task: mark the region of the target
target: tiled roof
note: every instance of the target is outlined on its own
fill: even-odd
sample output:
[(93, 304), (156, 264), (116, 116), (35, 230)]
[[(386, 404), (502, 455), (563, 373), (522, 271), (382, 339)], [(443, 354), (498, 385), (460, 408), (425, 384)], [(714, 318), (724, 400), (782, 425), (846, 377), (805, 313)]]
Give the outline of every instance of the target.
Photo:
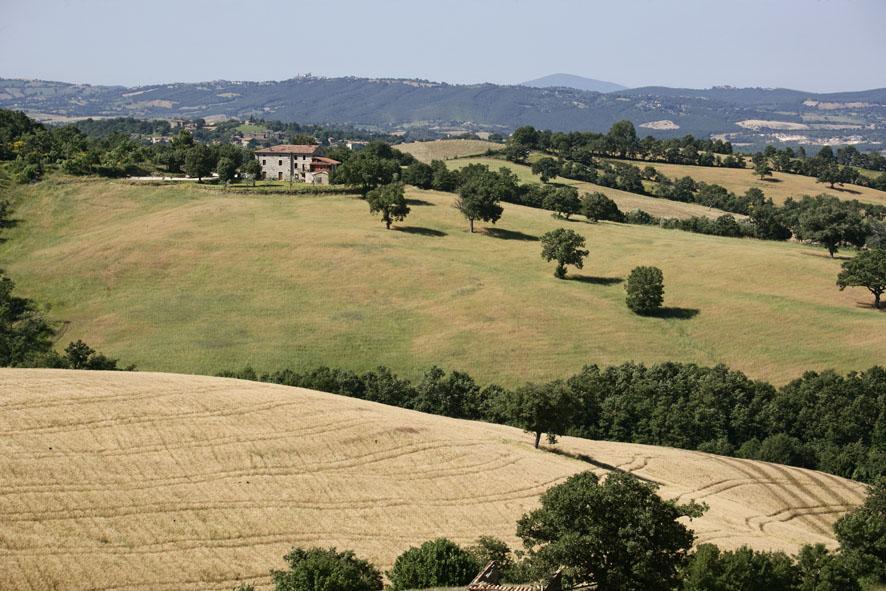
[(312, 159), (314, 163), (325, 164), (336, 165), (341, 164), (341, 162), (330, 158), (320, 156), (316, 156)]
[(298, 145), (292, 144), (281, 144), (266, 148), (256, 150), (256, 154), (288, 154), (311, 155), (315, 154), (318, 150), (320, 146), (302, 144)]

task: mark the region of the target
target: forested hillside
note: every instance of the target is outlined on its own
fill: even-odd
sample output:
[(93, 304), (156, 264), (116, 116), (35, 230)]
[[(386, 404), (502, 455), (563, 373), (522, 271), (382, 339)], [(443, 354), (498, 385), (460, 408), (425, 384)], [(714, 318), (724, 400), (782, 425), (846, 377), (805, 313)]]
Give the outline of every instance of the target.
[(45, 118), (114, 116), (167, 117), (251, 116), (307, 123), (349, 124), (392, 129), (434, 128), (456, 126), (468, 129), (507, 132), (524, 124), (557, 130), (605, 130), (618, 120), (629, 119), (644, 133), (667, 136), (727, 134), (731, 141), (759, 145), (774, 141), (814, 144), (852, 143), (862, 148), (878, 148), (886, 138), (886, 89), (826, 95), (783, 89), (744, 89), (722, 88), (695, 90), (649, 87), (605, 94), (565, 88), (537, 88), (488, 84), (460, 85), (409, 79), (330, 78), (302, 77), (272, 82), (242, 82), (222, 81), (166, 84), (129, 88), (0, 78), (0, 108), (19, 109)]

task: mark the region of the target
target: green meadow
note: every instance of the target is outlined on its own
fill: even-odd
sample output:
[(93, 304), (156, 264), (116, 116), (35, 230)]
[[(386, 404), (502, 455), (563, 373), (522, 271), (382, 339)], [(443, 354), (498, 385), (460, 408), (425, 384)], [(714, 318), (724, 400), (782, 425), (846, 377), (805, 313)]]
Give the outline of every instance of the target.
[[(828, 258), (824, 249), (798, 244), (722, 238), (653, 227), (557, 220), (549, 212), (506, 204), (503, 218), (494, 226), (480, 223), (474, 235), (453, 206), (453, 194), (410, 190), (412, 215), (389, 231), (358, 197), (335, 195), (243, 195), (189, 185), (137, 186), (123, 182), (54, 176), (40, 183), (12, 188), (18, 223), (0, 247), (0, 263), (18, 283), (18, 292), (47, 305), (48, 315), (64, 329), (58, 347), (78, 338), (138, 369), (209, 374), (250, 364), (259, 370), (330, 365), (361, 371), (382, 364), (413, 378), (433, 364), (467, 371), (480, 380), (509, 384), (567, 376), (586, 363), (682, 361), (726, 365), (781, 384), (809, 369), (857, 370), (886, 361), (886, 314), (871, 310), (866, 289), (838, 290), (834, 283), (841, 261)], [(656, 265), (664, 270), (666, 311), (661, 317), (638, 317), (625, 307), (623, 278), (637, 265)], [(553, 265), (540, 259), (539, 235), (563, 225), (585, 235), (590, 253), (583, 270), (570, 269), (568, 281), (553, 278)]]

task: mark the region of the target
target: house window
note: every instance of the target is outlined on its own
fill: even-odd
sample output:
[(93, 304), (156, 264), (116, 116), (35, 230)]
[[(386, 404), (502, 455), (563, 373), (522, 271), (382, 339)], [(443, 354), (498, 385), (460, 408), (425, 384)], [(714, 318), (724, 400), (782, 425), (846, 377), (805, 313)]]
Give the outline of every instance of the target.
[(278, 160), (278, 166), (282, 166), (282, 160)]
[(263, 166), (266, 165), (266, 160), (264, 159), (262, 159), (262, 164)]

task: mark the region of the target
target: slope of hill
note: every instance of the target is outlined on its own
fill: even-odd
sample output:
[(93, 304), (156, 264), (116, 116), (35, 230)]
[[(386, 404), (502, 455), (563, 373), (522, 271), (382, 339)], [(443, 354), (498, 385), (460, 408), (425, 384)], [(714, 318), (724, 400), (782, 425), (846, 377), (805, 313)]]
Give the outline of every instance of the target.
[[(741, 169), (661, 163), (649, 163), (664, 175), (674, 179), (688, 176), (698, 181), (720, 185), (739, 195), (743, 194), (750, 188), (758, 188), (776, 204), (783, 204), (788, 197), (798, 198), (804, 195), (828, 194), (843, 200), (857, 200), (861, 202), (886, 206), (886, 192), (871, 188), (850, 184), (833, 188), (826, 183), (819, 183), (812, 177), (774, 171), (771, 176), (763, 180), (750, 169)], [(623, 162), (644, 167), (647, 163), (627, 160)]]
[[(620, 210), (627, 212), (640, 209), (657, 217), (686, 219), (694, 216), (716, 218), (727, 213), (722, 210), (697, 204), (681, 202), (651, 197), (581, 181), (557, 177), (555, 182), (576, 187), (582, 193), (603, 192), (617, 204)], [(504, 167), (514, 171), (521, 183), (540, 183), (539, 177), (532, 174), (530, 166), (499, 159), (480, 157), (466, 157), (446, 163), (451, 169), (459, 169), (470, 164), (483, 164), (494, 170)], [(745, 217), (738, 214), (730, 214), (739, 219)]]
[[(667, 136), (726, 134), (733, 142), (757, 145), (768, 142), (802, 143), (806, 145), (852, 143), (862, 148), (881, 149), (886, 137), (886, 89), (828, 95), (785, 90), (716, 88), (704, 90), (673, 89), (650, 87), (603, 94), (567, 88), (536, 88), (488, 84), (460, 85), (408, 79), (327, 78), (303, 77), (275, 82), (241, 82), (221, 81), (167, 84), (128, 88), (0, 78), (0, 108), (19, 109), (43, 118), (102, 116), (173, 117), (252, 116), (304, 123), (351, 124), (385, 129), (434, 128), (456, 124), (459, 128), (505, 132), (525, 124), (557, 130), (582, 130), (605, 131), (618, 120), (631, 119), (642, 133)], [(783, 132), (786, 123), (793, 131)]]
[(503, 148), (503, 144), (488, 141), (464, 139), (449, 139), (445, 140), (426, 141), (397, 144), (396, 149), (412, 155), (422, 162), (429, 163), (433, 160), (445, 160), (485, 154), (489, 150), (499, 150)]
[[(268, 570), (283, 567), (281, 556), (295, 545), (345, 547), (385, 568), (409, 546), (440, 535), (468, 544), (481, 535), (496, 535), (516, 545), (515, 522), (548, 487), (581, 470), (606, 471), (594, 465), (532, 448), (531, 438), (516, 429), (433, 416), (318, 392), (236, 380), (165, 374), (0, 369), (0, 532), (0, 589), (112, 590), (149, 589), (160, 591), (230, 589), (243, 580), (269, 586)], [(811, 471), (671, 449), (565, 438), (562, 447), (661, 484), (663, 497), (702, 500), (711, 506), (706, 515), (690, 523), (700, 540), (731, 548), (742, 544), (794, 552), (803, 543), (833, 543), (831, 525), (839, 515), (863, 502), (864, 488), (858, 483)]]
[(538, 88), (561, 87), (604, 93), (626, 90), (627, 87), (616, 83), (563, 73), (558, 73), (531, 80), (521, 83), (522, 86), (534, 87)]
[[(783, 383), (809, 369), (861, 370), (882, 362), (886, 339), (886, 316), (869, 309), (870, 295), (863, 287), (839, 291), (834, 284), (842, 261), (828, 258), (825, 249), (797, 244), (714, 237), (654, 227), (558, 220), (546, 211), (505, 204), (504, 217), (494, 226), (481, 223), (473, 236), (453, 203), (453, 194), (409, 190), (413, 213), (389, 232), (361, 199), (347, 196), (242, 195), (191, 186), (138, 186), (119, 181), (57, 177), (12, 189), (18, 223), (0, 246), (0, 264), (16, 281), (20, 293), (51, 306), (50, 317), (67, 323), (64, 343), (79, 338), (139, 369), (210, 374), (251, 364), (260, 370), (307, 369), (323, 364), (363, 371), (382, 364), (415, 379), (433, 364), (469, 371), (477, 380), (513, 386), (528, 380), (563, 378), (587, 363), (690, 361), (709, 365), (722, 362), (755, 378)], [(564, 225), (584, 235), (591, 253), (582, 271), (569, 271), (574, 280), (556, 281), (552, 266), (540, 258), (539, 235)], [(641, 318), (626, 309), (623, 280), (634, 266), (652, 264), (664, 270), (666, 316)]]

